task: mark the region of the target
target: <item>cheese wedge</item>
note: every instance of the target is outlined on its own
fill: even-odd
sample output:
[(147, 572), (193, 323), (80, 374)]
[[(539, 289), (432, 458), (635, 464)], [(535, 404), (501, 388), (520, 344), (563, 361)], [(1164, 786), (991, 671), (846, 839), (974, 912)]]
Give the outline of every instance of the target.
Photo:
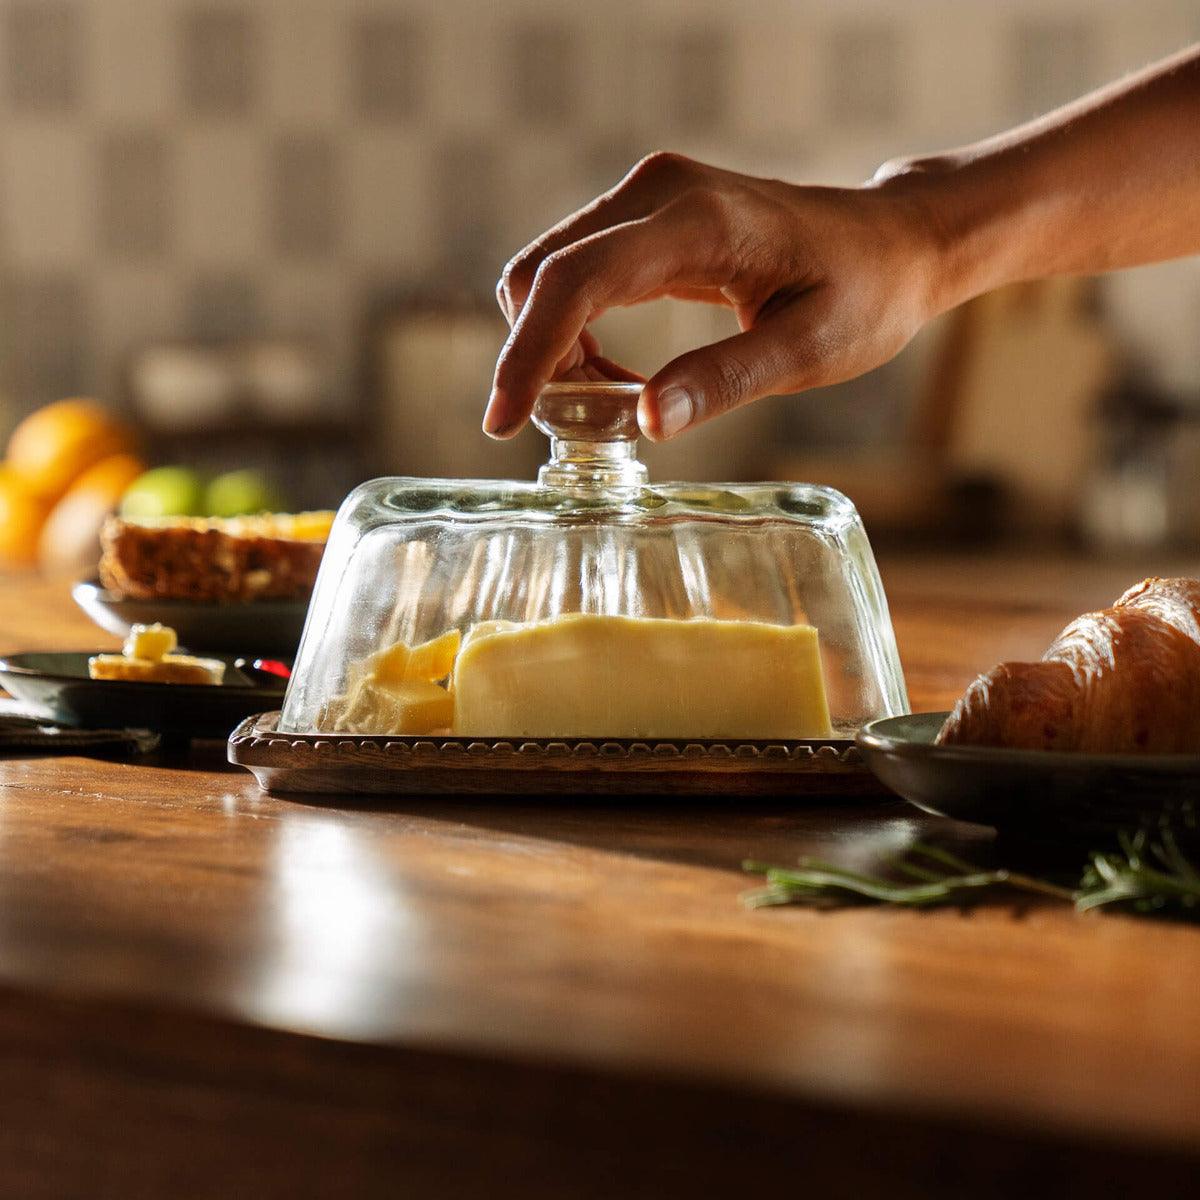
[(572, 614), (529, 624), (490, 622), (474, 627), (462, 642), (453, 673), (454, 733), (469, 737), (610, 737), (658, 739), (779, 739), (828, 737), (831, 733), (816, 631), (811, 625), (779, 626), (749, 621), (675, 620)]

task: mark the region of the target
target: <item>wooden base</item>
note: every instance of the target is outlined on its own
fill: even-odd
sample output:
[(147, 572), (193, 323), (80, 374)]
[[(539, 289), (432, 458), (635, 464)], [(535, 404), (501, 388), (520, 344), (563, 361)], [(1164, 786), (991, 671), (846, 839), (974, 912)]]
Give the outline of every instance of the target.
[(847, 739), (776, 742), (650, 742), (631, 740), (482, 740), (467, 738), (279, 733), (277, 711), (248, 718), (229, 736), (228, 760), (251, 770), (264, 790), (271, 793), (417, 794), (608, 794), (736, 796), (787, 795), (877, 795), (887, 793), (864, 766), (858, 748)]

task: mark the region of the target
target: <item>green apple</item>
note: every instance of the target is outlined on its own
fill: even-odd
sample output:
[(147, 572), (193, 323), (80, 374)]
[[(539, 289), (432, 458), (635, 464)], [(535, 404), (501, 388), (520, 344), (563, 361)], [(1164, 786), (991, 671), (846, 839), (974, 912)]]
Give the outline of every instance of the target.
[(203, 513), (204, 486), (200, 476), (192, 469), (180, 466), (167, 466), (153, 469), (142, 474), (131, 484), (122, 497), (119, 508), (120, 514), (126, 517), (197, 516)]
[(211, 480), (204, 493), (204, 509), (208, 516), (227, 517), (271, 511), (283, 511), (284, 505), (276, 489), (262, 472), (254, 469), (242, 469), (222, 474)]

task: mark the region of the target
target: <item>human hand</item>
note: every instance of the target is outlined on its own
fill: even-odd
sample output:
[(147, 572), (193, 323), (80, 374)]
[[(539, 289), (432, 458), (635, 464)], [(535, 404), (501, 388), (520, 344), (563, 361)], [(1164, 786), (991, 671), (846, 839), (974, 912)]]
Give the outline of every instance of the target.
[(665, 297), (730, 305), (742, 332), (674, 359), (647, 381), (639, 402), (639, 424), (646, 435), (659, 441), (762, 396), (841, 382), (881, 364), (897, 353), (941, 306), (939, 275), (942, 258), (937, 226), (922, 191), (923, 172), (900, 172), (861, 188), (808, 187), (739, 175), (665, 152), (643, 159), (617, 186), (549, 231), (508, 262), (496, 294), (512, 330), (499, 358), (483, 428), (494, 437), (510, 437), (523, 426), (544, 383), (561, 376), (640, 379), (603, 356), (587, 325), (607, 309)]

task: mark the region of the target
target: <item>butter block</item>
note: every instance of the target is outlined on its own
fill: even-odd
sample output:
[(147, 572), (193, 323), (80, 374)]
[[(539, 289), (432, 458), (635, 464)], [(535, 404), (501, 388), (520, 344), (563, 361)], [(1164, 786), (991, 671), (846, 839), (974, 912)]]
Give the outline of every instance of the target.
[(150, 624), (134, 624), (124, 642), (123, 653), (126, 657), (159, 662), (164, 656), (173, 652), (177, 645), (177, 635), (173, 628), (156, 623)]
[(570, 614), (529, 624), (490, 622), (472, 629), (462, 643), (453, 671), (454, 732), (468, 737), (614, 737), (657, 739), (781, 739), (831, 736), (816, 628), (706, 619), (677, 620)]
[(462, 637), (457, 629), (414, 647), (404, 642), (397, 642), (373, 654), (368, 660), (365, 672), (359, 672), (362, 678), (370, 677), (380, 682), (399, 683), (410, 680), (432, 682), (444, 679), (451, 673)]
[(415, 647), (411, 651), (405, 674), (405, 679), (435, 682), (446, 678), (451, 674), (461, 643), (461, 633), (456, 629)]
[(423, 734), (449, 730), (453, 722), (453, 696), (436, 681), (445, 679), (452, 671), (461, 638), (457, 629), (414, 647), (400, 641), (378, 651), (349, 667), (345, 694), (334, 697), (324, 706), (318, 724), (320, 729), (359, 734)]
[(223, 681), (225, 664), (220, 660), (183, 655), (166, 654), (156, 660), (125, 655), (102, 654), (91, 657), (88, 662), (90, 678), (96, 679), (183, 684), (220, 685)]
[(354, 685), (345, 697), (337, 697), (328, 708), (321, 725), (339, 732), (366, 734), (424, 734), (450, 729), (453, 722), (454, 701), (450, 693), (435, 683), (423, 680), (409, 680), (390, 684), (368, 676)]
[(384, 680), (391, 682), (403, 682), (411, 653), (411, 647), (403, 642), (397, 642), (371, 655), (367, 660), (358, 664), (352, 674), (352, 683), (367, 679)]
[(91, 657), (88, 662), (89, 677), (94, 679), (193, 684), (219, 685), (224, 681), (225, 663), (219, 660), (172, 653), (178, 644), (175, 629), (156, 622), (148, 625), (134, 624), (124, 643), (122, 655), (102, 654)]

